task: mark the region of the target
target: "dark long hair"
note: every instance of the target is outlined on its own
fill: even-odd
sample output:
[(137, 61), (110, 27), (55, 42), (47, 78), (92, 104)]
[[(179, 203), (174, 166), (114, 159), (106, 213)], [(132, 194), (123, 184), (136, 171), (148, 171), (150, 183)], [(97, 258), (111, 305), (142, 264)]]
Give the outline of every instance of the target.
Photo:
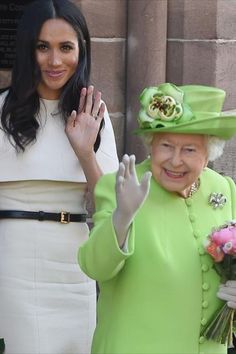
[[(36, 116), (39, 111), (40, 103), (37, 88), (41, 77), (40, 70), (36, 61), (35, 54), (36, 45), (41, 28), (45, 21), (52, 19), (59, 18), (64, 20), (70, 24), (78, 35), (79, 51), (79, 63), (75, 72), (63, 88), (60, 96), (59, 105), (65, 121), (73, 109), (77, 110), (79, 104), (80, 92), (83, 87), (88, 87), (90, 73), (91, 61), (90, 36), (84, 16), (76, 5), (67, 0), (37, 0), (27, 6), (18, 27), (16, 46), (16, 58), (12, 73), (12, 82), (3, 105), (1, 120), (2, 126), (12, 144), (13, 144), (17, 151), (24, 151), (26, 146), (36, 140), (37, 131), (39, 126)], [(96, 152), (100, 143), (100, 134), (98, 134), (94, 149)]]

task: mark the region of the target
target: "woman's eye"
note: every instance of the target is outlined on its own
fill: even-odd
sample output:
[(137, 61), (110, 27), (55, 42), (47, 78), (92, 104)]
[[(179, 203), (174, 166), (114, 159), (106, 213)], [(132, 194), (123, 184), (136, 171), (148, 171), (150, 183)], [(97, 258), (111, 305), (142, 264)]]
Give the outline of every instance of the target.
[(73, 47), (69, 45), (64, 45), (61, 47), (62, 51), (67, 52), (73, 50)]
[(42, 44), (38, 44), (37, 47), (38, 50), (43, 52), (48, 50), (48, 46), (46, 44), (40, 43)]
[(48, 47), (46, 44), (40, 43), (41, 44), (37, 44), (36, 48), (41, 51), (45, 51), (49, 48)]
[(185, 151), (189, 153), (195, 152), (195, 149), (193, 148), (186, 148)]
[(167, 143), (162, 143), (161, 145), (165, 148), (170, 148), (171, 146)]

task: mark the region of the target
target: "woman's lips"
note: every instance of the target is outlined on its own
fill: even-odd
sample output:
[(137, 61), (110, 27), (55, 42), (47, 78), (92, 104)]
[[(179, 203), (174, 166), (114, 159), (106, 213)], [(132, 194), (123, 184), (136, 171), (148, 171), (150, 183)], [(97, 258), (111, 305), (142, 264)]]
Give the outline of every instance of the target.
[(64, 75), (65, 71), (45, 71), (46, 75), (51, 78), (60, 78)]
[(178, 179), (183, 178), (185, 176), (186, 172), (178, 172), (172, 171), (165, 169), (164, 170), (167, 176), (171, 178)]

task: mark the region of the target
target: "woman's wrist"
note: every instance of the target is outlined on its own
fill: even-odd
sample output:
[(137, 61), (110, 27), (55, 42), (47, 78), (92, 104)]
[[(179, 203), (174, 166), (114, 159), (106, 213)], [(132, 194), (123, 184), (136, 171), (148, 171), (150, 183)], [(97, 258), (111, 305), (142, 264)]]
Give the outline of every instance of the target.
[(94, 151), (93, 150), (91, 151), (86, 151), (76, 152), (76, 154), (80, 162), (82, 163), (85, 162), (83, 163), (89, 162), (94, 160), (95, 162), (96, 160), (96, 155)]
[(126, 240), (128, 233), (129, 228), (132, 222), (132, 217), (129, 217), (128, 215), (121, 212), (117, 209), (115, 209), (112, 216), (112, 221), (113, 225), (117, 238), (118, 243), (121, 248), (122, 248)]
[(88, 189), (91, 191), (93, 191), (96, 184), (98, 180), (102, 175), (103, 174), (100, 167), (97, 162), (96, 155), (94, 151), (91, 152), (93, 153), (85, 154), (81, 155), (81, 157), (77, 156), (84, 173), (87, 181)]

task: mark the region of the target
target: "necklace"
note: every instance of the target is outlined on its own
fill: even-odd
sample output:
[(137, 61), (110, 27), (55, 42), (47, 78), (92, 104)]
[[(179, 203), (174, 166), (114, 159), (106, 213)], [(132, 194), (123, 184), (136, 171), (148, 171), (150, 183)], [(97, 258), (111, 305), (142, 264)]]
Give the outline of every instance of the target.
[(53, 117), (57, 116), (60, 112), (57, 110), (58, 111), (55, 110), (49, 114)]
[(200, 179), (199, 179), (193, 183), (190, 188), (187, 198), (193, 197), (191, 196), (199, 189), (200, 185)]

